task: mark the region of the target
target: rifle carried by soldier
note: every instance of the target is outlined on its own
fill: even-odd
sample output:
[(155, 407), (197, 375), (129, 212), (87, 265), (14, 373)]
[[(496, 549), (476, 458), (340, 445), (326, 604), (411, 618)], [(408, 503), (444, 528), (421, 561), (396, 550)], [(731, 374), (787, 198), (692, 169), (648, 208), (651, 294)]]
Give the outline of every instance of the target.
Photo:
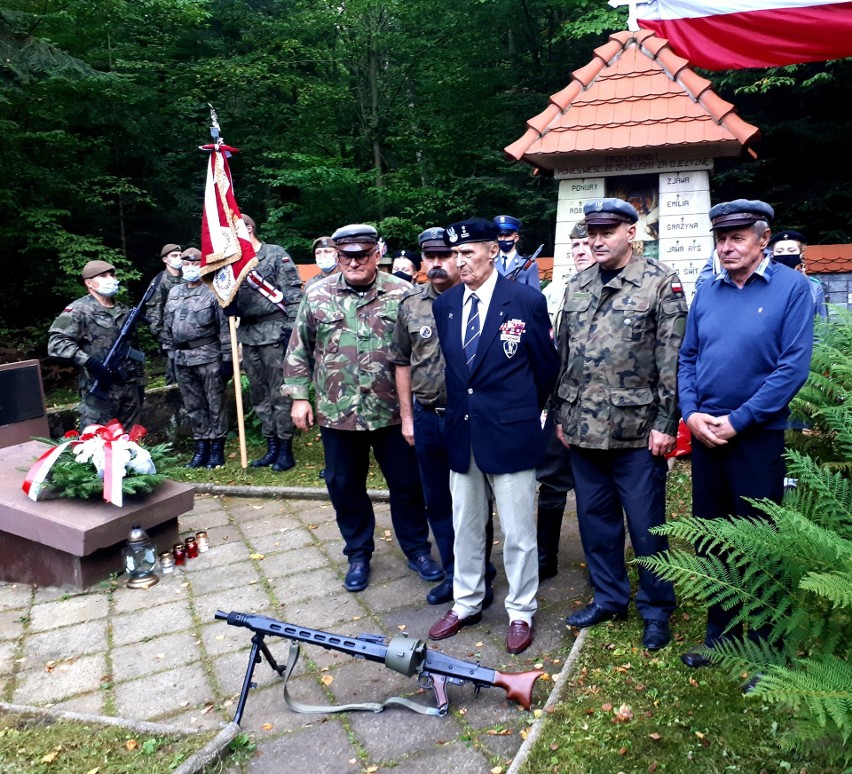
[(139, 304), (131, 310), (123, 324), (120, 332), (103, 361), (103, 365), (110, 374), (114, 374), (114, 379), (105, 385), (102, 378), (97, 378), (89, 388), (89, 393), (103, 400), (109, 399), (107, 391), (112, 384), (125, 382), (128, 376), (125, 366), (128, 359), (139, 362), (144, 361), (144, 352), (131, 346), (130, 341), (135, 332), (136, 327), (148, 302), (156, 291), (162, 278), (162, 273), (159, 273), (149, 285)]
[[(540, 670), (517, 673), (504, 673), (428, 649), (425, 642), (402, 636), (387, 638), (382, 635), (366, 634), (350, 637), (294, 625), (263, 616), (239, 612), (226, 613), (220, 610), (215, 613), (215, 619), (226, 620), (229, 625), (244, 627), (254, 632), (248, 666), (233, 722), (239, 724), (246, 704), (255, 666), (262, 661), (261, 654), (284, 681), (284, 699), (291, 711), (307, 713), (324, 713), (357, 710), (379, 712), (389, 705), (402, 706), (422, 714), (442, 716), (448, 712), (449, 702), (446, 689), (448, 683), (459, 685), (472, 682), (477, 693), (483, 687), (495, 686), (505, 690), (508, 699), (518, 702), (525, 709), (530, 710), (534, 682), (545, 673)], [(416, 674), (420, 686), (434, 691), (437, 708), (427, 707), (405, 698), (393, 697), (382, 703), (373, 702), (330, 706), (308, 706), (294, 701), (288, 691), (287, 682), (298, 660), (300, 641), (380, 663), (395, 671), (410, 677)], [(268, 634), (291, 640), (288, 665), (279, 667), (263, 640)]]
[(543, 242), (532, 255), (528, 257), (524, 263), (506, 275), (506, 278), (513, 281), (516, 281), (521, 272), (525, 271), (534, 264), (544, 247)]

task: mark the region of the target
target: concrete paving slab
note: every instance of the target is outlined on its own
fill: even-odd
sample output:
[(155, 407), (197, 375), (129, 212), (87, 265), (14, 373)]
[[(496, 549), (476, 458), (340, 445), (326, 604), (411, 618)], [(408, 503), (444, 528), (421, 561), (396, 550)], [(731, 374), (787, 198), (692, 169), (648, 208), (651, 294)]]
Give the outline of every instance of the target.
[(243, 533), (245, 539), (252, 542), (258, 538), (265, 536), (292, 530), (304, 531), (304, 527), (298, 519), (290, 514), (283, 508), (279, 508), (276, 512), (264, 514), (261, 518), (250, 521), (239, 521), (238, 525)]
[(37, 632), (83, 621), (105, 618), (109, 611), (109, 601), (107, 596), (103, 594), (83, 594), (40, 604), (34, 605), (30, 613), (29, 631)]
[(102, 715), (104, 710), (105, 691), (99, 690), (56, 703), (52, 705), (52, 709), (89, 715)]
[(25, 640), (22, 654), (26, 661), (23, 666), (24, 669), (42, 669), (48, 661), (60, 661), (92, 653), (103, 653), (107, 647), (107, 619), (102, 619), (31, 634)]
[(216, 620), (208, 624), (206, 622), (201, 628), (201, 640), (208, 657), (214, 657), (244, 648), (248, 649), (251, 638), (251, 632), (241, 627), (230, 626), (223, 621)]
[(200, 663), (194, 663), (163, 672), (151, 674), (142, 673), (137, 679), (114, 685), (113, 695), (117, 712), (120, 716), (136, 720), (146, 720), (165, 719), (179, 712), (185, 712), (188, 708), (202, 710), (207, 702), (213, 702), (215, 698), (206, 678), (204, 670)]
[(191, 582), (192, 592), (196, 597), (230, 590), (234, 588), (240, 588), (261, 581), (264, 577), (259, 571), (256, 562), (250, 561), (224, 565), (214, 565), (199, 569), (192, 575)]
[(8, 641), (0, 642), (0, 676), (11, 675), (15, 668), (15, 658), (17, 654), (18, 643), (14, 641), (10, 640)]
[(183, 586), (185, 582), (185, 574), (180, 566), (173, 575), (162, 576), (157, 584), (147, 589), (129, 589), (123, 583), (117, 587), (112, 596), (113, 614), (120, 614), (150, 609), (160, 605), (174, 602), (178, 595), (186, 596), (186, 592)]
[(282, 761), (286, 761), (287, 770), (295, 772), (310, 772), (314, 774), (350, 774), (363, 771), (364, 767), (340, 719), (326, 719), (300, 731), (274, 738), (267, 742), (261, 741), (256, 756), (245, 770), (251, 774), (282, 774)]
[(286, 604), (291, 604), (314, 598), (323, 598), (339, 593), (341, 584), (339, 576), (331, 569), (327, 567), (301, 572), (297, 575), (277, 580), (274, 585), (276, 596)]
[(247, 537), (255, 551), (266, 555), (316, 545), (308, 529), (301, 526), (275, 530), (271, 533), (262, 535), (252, 535)]
[(218, 535), (216, 530), (210, 530), (208, 534), (213, 533), (210, 539), (210, 550), (196, 559), (190, 560), (193, 564), (188, 564), (187, 568), (191, 567), (197, 570), (207, 565), (212, 566), (220, 566), (247, 560), (253, 551), (244, 543), (238, 529), (233, 527), (223, 528), (222, 536)]
[(193, 631), (173, 634), (165, 634), (146, 642), (136, 643), (112, 649), (112, 665), (114, 682), (118, 683), (137, 679), (140, 674), (151, 674), (176, 668), (197, 660), (199, 656), (197, 638)]
[(356, 594), (349, 594), (340, 588), (345, 597), (340, 594), (327, 598), (306, 600), (285, 605), (284, 612), (289, 621), (302, 624), (314, 629), (320, 629), (334, 632), (336, 624), (350, 621), (356, 616), (367, 614), (367, 609), (358, 602)]
[(320, 547), (307, 543), (304, 548), (299, 548), (278, 553), (265, 555), (262, 568), (265, 575), (270, 578), (283, 578), (301, 573), (305, 571), (329, 566), (329, 560), (327, 555)]
[(138, 643), (162, 635), (192, 629), (193, 621), (188, 598), (185, 594), (180, 600), (158, 606), (149, 610), (117, 615), (112, 618), (112, 639), (114, 647), (134, 643)]
[(13, 609), (0, 612), (0, 642), (13, 641), (18, 639), (24, 631), (24, 621), (27, 617), (26, 611), (19, 609)]
[[(301, 729), (322, 723), (330, 715), (305, 714), (293, 712), (286, 704), (283, 695), (283, 682), (280, 678), (276, 681), (250, 692), (241, 724), (242, 728), (247, 732), (255, 734), (260, 738), (272, 736)], [(291, 697), (296, 701), (310, 705), (328, 705), (331, 700), (318, 684), (313, 674), (291, 679), (288, 685)], [(236, 697), (231, 710), (235, 709)]]
[(425, 596), (435, 584), (423, 582), (416, 574), (412, 573), (408, 576), (386, 581), (371, 582), (370, 586), (361, 593), (361, 597), (364, 602), (373, 612), (379, 613), (426, 604)]
[(16, 683), (13, 698), (13, 703), (28, 704), (53, 704), (72, 697), (98, 690), (105, 679), (106, 671), (106, 662), (104, 654), (94, 654), (71, 659), (57, 663), (51, 670), (39, 669), (21, 672), (16, 677)]
[(0, 584), (0, 611), (19, 610), (17, 609), (27, 608), (31, 605), (33, 596), (33, 590), (30, 586), (22, 584)]
[(451, 772), (455, 774), (484, 774), (489, 771), (492, 765), (484, 754), (478, 751), (469, 743), (454, 741), (443, 744), (438, 744), (432, 749), (415, 754), (387, 768), (381, 767), (380, 772), (392, 771), (396, 774), (436, 774), (436, 772)]
[(215, 612), (220, 609), (226, 612), (234, 611), (259, 613), (265, 615), (271, 615), (274, 605), (265, 589), (260, 585), (255, 585), (228, 589), (196, 597), (194, 601), (196, 613), (201, 622), (213, 621)]

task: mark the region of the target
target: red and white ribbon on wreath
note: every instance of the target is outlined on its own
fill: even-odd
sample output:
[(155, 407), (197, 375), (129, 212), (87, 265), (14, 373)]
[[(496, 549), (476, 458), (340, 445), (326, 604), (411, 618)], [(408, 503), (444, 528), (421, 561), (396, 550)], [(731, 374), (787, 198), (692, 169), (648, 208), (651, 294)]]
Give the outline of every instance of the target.
[(134, 425), (128, 434), (120, 423), (114, 419), (106, 425), (92, 425), (85, 427), (81, 435), (72, 430), (64, 436), (70, 439), (45, 452), (32, 467), (26, 477), (22, 488), (29, 498), (35, 501), (53, 465), (64, 450), (70, 445), (79, 464), (92, 463), (103, 478), (103, 499), (119, 507), (123, 505), (122, 483), (128, 463), (136, 472), (152, 474), (155, 470), (149, 454), (135, 443), (148, 433), (141, 425)]

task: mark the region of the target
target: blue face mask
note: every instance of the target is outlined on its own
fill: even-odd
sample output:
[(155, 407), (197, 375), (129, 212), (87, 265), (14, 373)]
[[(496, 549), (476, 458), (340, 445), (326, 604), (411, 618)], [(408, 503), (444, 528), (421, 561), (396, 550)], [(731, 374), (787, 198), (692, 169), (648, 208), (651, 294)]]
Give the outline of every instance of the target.
[(201, 280), (201, 268), (199, 264), (191, 264), (189, 265), (184, 265), (182, 271), (183, 277), (186, 282), (195, 282)]
[(508, 240), (498, 239), (498, 245), (502, 253), (508, 254), (514, 249), (516, 244), (514, 240)]

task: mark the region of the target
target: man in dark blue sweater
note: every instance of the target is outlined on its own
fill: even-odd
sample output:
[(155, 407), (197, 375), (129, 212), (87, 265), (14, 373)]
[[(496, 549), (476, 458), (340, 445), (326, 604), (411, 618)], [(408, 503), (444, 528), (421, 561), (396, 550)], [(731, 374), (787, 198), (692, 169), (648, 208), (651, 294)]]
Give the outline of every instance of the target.
[[(808, 377), (813, 338), (813, 304), (806, 277), (763, 256), (770, 237), (769, 223), (775, 212), (766, 202), (740, 199), (714, 206), (709, 212), (722, 271), (698, 287), (688, 318), (685, 338), (680, 352), (678, 384), (681, 413), (692, 434), (693, 515), (702, 518), (723, 518), (731, 515), (761, 517), (761, 513), (744, 498), (782, 500), (784, 473), (784, 434), (790, 402)], [(722, 638), (741, 636), (741, 626), (729, 626), (740, 610), (709, 607), (704, 645), (712, 648)], [(680, 657), (687, 666), (698, 667), (710, 663), (701, 649), (693, 649)], [(749, 631), (750, 639), (760, 639), (767, 632)]]

